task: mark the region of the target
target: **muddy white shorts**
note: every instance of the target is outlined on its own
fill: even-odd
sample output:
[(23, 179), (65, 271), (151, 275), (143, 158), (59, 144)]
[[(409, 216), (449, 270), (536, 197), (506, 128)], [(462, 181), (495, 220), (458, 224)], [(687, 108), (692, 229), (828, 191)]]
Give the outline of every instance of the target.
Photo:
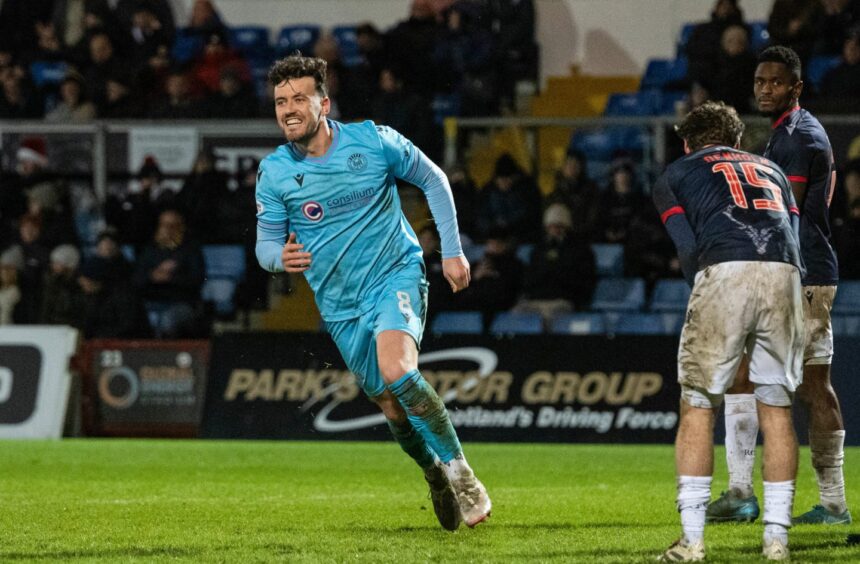
[(682, 387), (682, 397), (696, 407), (717, 407), (721, 403), (723, 393), (732, 385), (745, 348), (750, 356), (750, 381), (764, 389), (779, 386), (785, 389), (785, 397), (790, 398), (802, 380), (802, 360), (804, 331), (802, 297), (799, 271), (790, 264), (778, 262), (733, 261), (712, 265), (699, 272), (696, 276), (681, 336), (678, 359), (678, 380)]
[(803, 287), (803, 302), (805, 333), (804, 363), (808, 365), (831, 364), (833, 353), (833, 335), (831, 321), (831, 312), (837, 289), (837, 286), (825, 286), (809, 285)]

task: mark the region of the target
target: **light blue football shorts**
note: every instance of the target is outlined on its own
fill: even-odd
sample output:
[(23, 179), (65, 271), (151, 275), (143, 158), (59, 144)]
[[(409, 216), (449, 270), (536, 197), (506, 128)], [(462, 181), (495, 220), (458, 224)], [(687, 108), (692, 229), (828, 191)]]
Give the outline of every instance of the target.
[(373, 398), (383, 393), (386, 387), (378, 366), (376, 338), (382, 331), (397, 330), (410, 334), (420, 349), (427, 309), (428, 284), (425, 278), (422, 264), (416, 263), (404, 268), (391, 276), (376, 297), (373, 307), (360, 317), (341, 321), (326, 322), (326, 328), (331, 335), (350, 371), (355, 375), (357, 383), (369, 398)]

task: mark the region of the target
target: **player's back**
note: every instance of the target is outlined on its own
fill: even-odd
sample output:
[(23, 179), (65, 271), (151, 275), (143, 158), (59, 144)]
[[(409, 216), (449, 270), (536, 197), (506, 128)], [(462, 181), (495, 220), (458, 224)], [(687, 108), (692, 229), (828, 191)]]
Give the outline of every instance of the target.
[[(699, 270), (715, 263), (733, 261), (764, 261), (785, 262), (801, 268), (797, 238), (792, 228), (789, 213), (797, 213), (788, 181), (777, 165), (762, 157), (724, 146), (710, 146), (685, 156), (671, 164), (655, 187), (655, 200), (673, 201), (674, 205), (657, 205), (665, 219), (673, 213), (684, 213), (695, 235)], [(668, 191), (664, 197), (659, 194)]]

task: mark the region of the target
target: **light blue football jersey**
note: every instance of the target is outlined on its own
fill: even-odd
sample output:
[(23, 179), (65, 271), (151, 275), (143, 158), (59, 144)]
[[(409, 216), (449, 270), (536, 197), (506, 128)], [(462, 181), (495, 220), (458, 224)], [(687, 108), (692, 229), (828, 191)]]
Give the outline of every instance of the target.
[[(324, 156), (318, 158), (302, 155), (289, 144), (282, 145), (260, 163), (257, 182), (258, 257), (263, 267), (269, 270), (283, 270), (278, 247), (264, 257), (260, 255), (260, 240), (280, 238), (279, 245), (283, 246), (283, 234), (293, 232), (306, 251), (312, 253), (311, 266), (304, 273), (314, 293), (319, 310), (326, 321), (338, 321), (357, 317), (371, 308), (375, 293), (389, 275), (407, 264), (422, 261), (422, 251), (415, 234), (402, 212), (395, 179), (414, 177), (420, 161), (427, 160), (408, 139), (390, 128), (370, 122), (344, 124), (329, 120), (333, 135), (332, 144)], [(460, 252), (454, 212), (451, 202), (451, 215), (456, 242), (456, 252)], [(450, 199), (450, 188), (445, 195)]]

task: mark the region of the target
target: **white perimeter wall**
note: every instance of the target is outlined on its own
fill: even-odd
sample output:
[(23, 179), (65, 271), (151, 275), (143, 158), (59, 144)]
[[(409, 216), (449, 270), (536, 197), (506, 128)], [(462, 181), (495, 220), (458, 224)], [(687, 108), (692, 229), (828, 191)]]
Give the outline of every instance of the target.
[[(538, 39), (542, 49), (542, 76), (567, 75), (570, 64), (577, 64), (585, 73), (605, 75), (623, 75), (640, 74), (649, 58), (674, 56), (676, 39), (682, 23), (708, 19), (715, 0), (535, 0), (538, 14)], [(372, 20), (383, 31), (408, 16), (411, 0), (214, 0), (227, 23), (232, 25), (253, 24), (266, 25), (276, 30), (285, 25), (311, 22), (328, 26)], [(740, 0), (747, 20), (766, 20), (774, 0)], [(172, 0), (176, 6), (177, 25), (184, 25), (193, 0)]]

